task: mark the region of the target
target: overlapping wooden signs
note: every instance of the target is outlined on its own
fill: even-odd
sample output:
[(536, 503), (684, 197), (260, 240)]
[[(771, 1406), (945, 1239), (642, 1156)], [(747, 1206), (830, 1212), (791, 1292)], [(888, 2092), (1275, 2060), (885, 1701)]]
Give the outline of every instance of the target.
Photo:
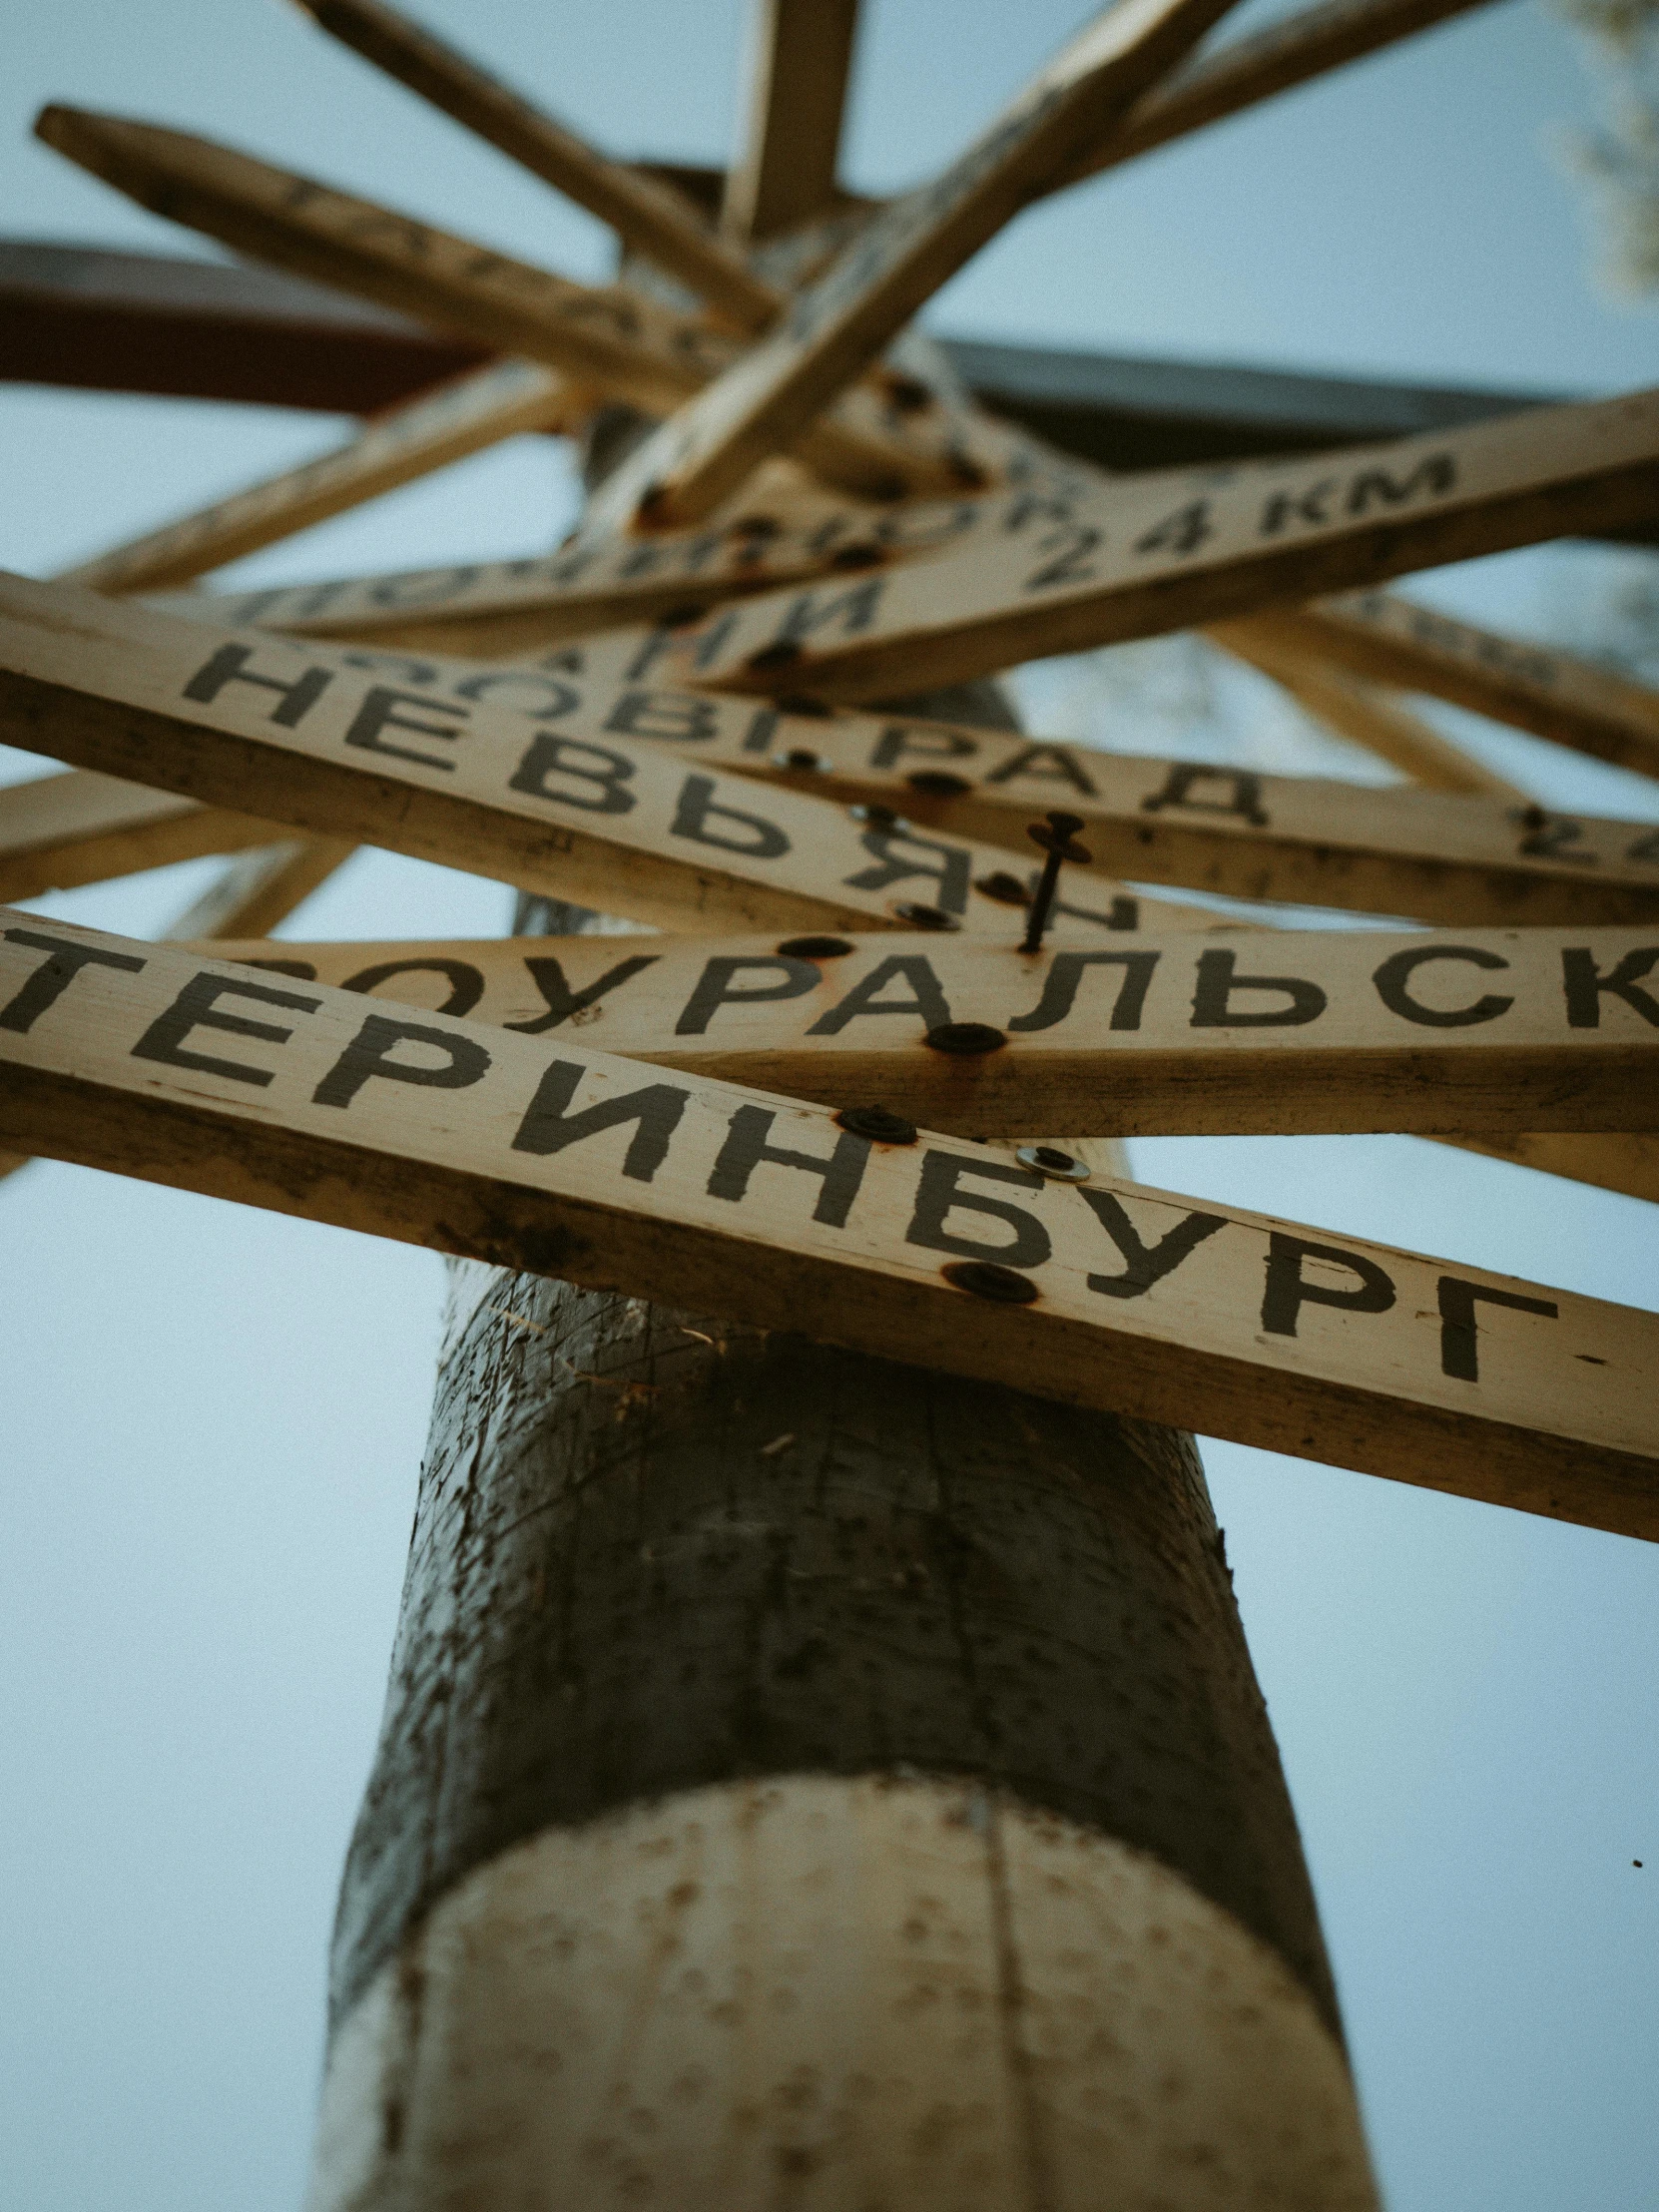
[[(0, 578), (0, 731), (7, 743), (220, 807), (233, 795), (268, 822), (443, 861), (560, 898), (667, 927), (932, 926), (1011, 934), (1027, 892), (1001, 852), (890, 818), (705, 771), (628, 732), (623, 717), (586, 738), (484, 705), (494, 682), (487, 671), (446, 699), (350, 665), (348, 656), (257, 633), (216, 633), (70, 587)], [(1141, 902), (1101, 875), (1086, 875), (1062, 906), (1066, 926), (1111, 933), (1139, 927)], [(758, 733), (772, 730), (776, 710), (739, 703)]]
[[(782, 480), (786, 465), (773, 463), (726, 512), (697, 530), (641, 540), (581, 534), (550, 555), (340, 579), (234, 594), (159, 598), (159, 608), (205, 620), (481, 656), (526, 653), (563, 639), (679, 616), (702, 618), (713, 604), (812, 577), (861, 575), (896, 561), (935, 556), (1007, 533), (1037, 539), (1072, 511), (1064, 487), (1046, 480), (987, 495), (880, 507)], [(98, 573), (74, 578), (112, 589)]]
[(791, 688), (848, 702), (956, 682), (1030, 659), (1199, 624), (1422, 568), (1584, 530), (1631, 526), (1659, 512), (1659, 392), (1538, 410), (1461, 429), (1276, 463), (1253, 463), (1127, 478), (1038, 543), (995, 541), (963, 554), (808, 590), (771, 594), (726, 611), (718, 647), (700, 654), (695, 678), (716, 687), (768, 693)]
[[(145, 206), (274, 265), (356, 293), (562, 370), (592, 388), (659, 412), (676, 406), (734, 360), (737, 340), (621, 285), (586, 287), (393, 211), (208, 140), (128, 119), (53, 105), (37, 118), (37, 136)], [(962, 479), (954, 452), (906, 434), (903, 421), (883, 428), (873, 394), (854, 394), (803, 431), (799, 451), (812, 466), (845, 488), (873, 496), (951, 491)]]
[(1380, 1130), (1408, 1131), (1659, 1130), (1659, 932), (1508, 930), (1455, 937), (1365, 932), (1143, 936), (1127, 947), (1019, 947), (923, 935), (629, 939), (584, 936), (461, 943), (226, 943), (219, 956), (535, 1035), (566, 1030), (607, 1051), (836, 1106), (883, 1106), (939, 1130), (988, 1137), (1062, 1128), (1079, 1136)]
[(1631, 1534), (1659, 1536), (1659, 1471), (1646, 1396), (1659, 1349), (1659, 1317), (1102, 1177), (1078, 1184), (958, 1138), (882, 1141), (818, 1107), (432, 1013), (367, 1006), (361, 995), (10, 912), (0, 922), (0, 1143), (776, 1328), (778, 1320), (828, 1341)]
[(920, 305), (1055, 176), (1076, 160), (1227, 11), (1233, 0), (1120, 0), (1092, 20), (1029, 84), (965, 153), (936, 179), (891, 205), (862, 230), (825, 274), (796, 296), (784, 321), (619, 468), (595, 503), (595, 514), (622, 522), (632, 515), (645, 527), (670, 527), (699, 520), (733, 492), (760, 460), (793, 444), (824, 407), (867, 366)]
[(0, 900), (14, 901), (204, 855), (235, 852), (272, 841), (273, 824), (231, 809), (202, 807), (178, 795), (94, 773), (50, 776), (0, 788)]
[[(1638, 773), (1659, 778), (1659, 693), (1548, 645), (1502, 636), (1397, 595), (1378, 592), (1324, 601), (1305, 608), (1271, 610), (1237, 626), (1241, 651), (1281, 649), (1317, 658), (1366, 678), (1425, 693)], [(1232, 643), (1232, 628), (1224, 626), (1218, 635)]]

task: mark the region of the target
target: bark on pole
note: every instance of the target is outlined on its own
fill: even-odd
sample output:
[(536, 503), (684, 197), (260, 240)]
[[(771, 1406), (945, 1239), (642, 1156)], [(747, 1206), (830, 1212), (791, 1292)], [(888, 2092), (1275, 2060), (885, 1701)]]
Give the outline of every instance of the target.
[(309, 2212), (1358, 2212), (1377, 2205), (1310, 1882), (1197, 1453), (1190, 1437), (808, 1343), (781, 1312), (772, 1334), (457, 1262), (380, 1744), (346, 1865), (332, 1954), (330, 2033)]

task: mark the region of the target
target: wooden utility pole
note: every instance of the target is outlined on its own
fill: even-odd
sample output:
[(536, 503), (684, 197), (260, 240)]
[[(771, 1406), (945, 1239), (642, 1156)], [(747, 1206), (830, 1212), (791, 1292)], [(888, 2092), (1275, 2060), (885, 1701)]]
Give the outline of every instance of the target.
[[(456, 1263), (382, 1733), (344, 1875), (331, 1960), (329, 2045), (309, 2212), (428, 2207), (825, 2207), (837, 2211), (1158, 2212), (1255, 2202), (1341, 2212), (1376, 2202), (1312, 1887), (1192, 1437), (810, 1342), (781, 1313), (772, 1332), (463, 1261)], [(906, 703), (1009, 729), (999, 693)], [(524, 899), (519, 926), (566, 931), (594, 917)]]

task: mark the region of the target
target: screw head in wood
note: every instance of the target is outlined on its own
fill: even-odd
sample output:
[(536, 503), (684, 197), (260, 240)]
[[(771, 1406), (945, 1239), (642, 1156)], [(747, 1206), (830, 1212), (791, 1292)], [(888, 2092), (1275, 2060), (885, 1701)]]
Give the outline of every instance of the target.
[(850, 819), (879, 830), (894, 831), (906, 830), (911, 827), (907, 820), (892, 809), (881, 803), (853, 804), (847, 811)]
[(976, 881), (973, 886), (981, 894), (1001, 903), (1024, 907), (1031, 903), (1030, 889), (1010, 871), (997, 870)]
[(943, 1278), (954, 1287), (991, 1302), (1011, 1304), (1033, 1303), (1040, 1295), (1038, 1288), (1026, 1275), (998, 1263), (970, 1260), (947, 1263), (940, 1271)]
[(829, 770), (832, 764), (824, 756), (807, 748), (795, 748), (771, 755), (769, 764), (780, 770), (802, 773), (823, 773)]
[(1089, 1167), (1079, 1159), (1057, 1147), (1042, 1145), (1027, 1145), (1016, 1148), (1015, 1157), (1019, 1165), (1042, 1175), (1047, 1179), (1076, 1183), (1087, 1181), (1092, 1173)]
[(1004, 1032), (987, 1024), (975, 1022), (952, 1022), (935, 1026), (926, 1031), (924, 1041), (931, 1049), (950, 1055), (963, 1056), (983, 1055), (1001, 1049), (1007, 1042)]
[(841, 1109), (833, 1118), (837, 1126), (870, 1142), (904, 1145), (914, 1144), (919, 1136), (916, 1125), (878, 1105)]
[(950, 772), (938, 771), (916, 771), (906, 778), (907, 785), (917, 793), (928, 797), (949, 798), (967, 793), (972, 787), (967, 780)]
[(941, 932), (953, 932), (959, 930), (960, 922), (940, 907), (913, 901), (902, 900), (892, 902), (891, 910), (896, 917), (917, 929)]
[(846, 938), (830, 934), (806, 934), (784, 940), (775, 947), (780, 957), (794, 957), (811, 960), (832, 958), (847, 955), (854, 950), (853, 944)]

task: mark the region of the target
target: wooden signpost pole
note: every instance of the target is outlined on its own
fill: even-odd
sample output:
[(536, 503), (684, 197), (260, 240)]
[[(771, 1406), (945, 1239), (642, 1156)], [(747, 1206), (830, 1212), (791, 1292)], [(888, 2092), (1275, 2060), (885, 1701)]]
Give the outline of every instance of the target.
[[(1195, 1448), (1176, 1423), (1630, 1536), (1659, 1537), (1659, 1459), (1640, 1401), (1659, 1339), (1653, 1316), (1135, 1185), (1090, 1149), (1120, 1130), (1415, 1128), (1507, 1151), (1603, 1144), (1652, 1166), (1659, 831), (1550, 817), (1486, 782), (1368, 687), (1374, 680), (1494, 699), (1489, 647), (1385, 601), (1282, 615), (1275, 603), (1571, 530), (1646, 520), (1659, 487), (1655, 394), (1330, 457), (1090, 485), (1009, 440), (986, 481), (869, 413), (886, 368), (845, 394), (929, 292), (1030, 200), (1455, 10), (1459, 0), (1344, 0), (1179, 71), (1228, 0), (1127, 0), (1095, 21), (934, 186), (891, 207), (769, 327), (767, 285), (824, 246), (855, 6), (758, 0), (755, 98), (718, 233), (376, 0), (305, 0), (319, 21), (696, 280), (729, 331), (616, 287), (595, 293), (196, 138), (54, 108), (41, 134), (139, 199), (240, 246), (521, 351), (311, 470), (252, 489), (51, 586), (0, 577), (0, 733), (83, 772), (0, 809), (0, 884), (92, 879), (160, 852), (244, 851), (191, 929), (268, 928), (303, 879), (360, 838), (516, 882), (534, 946), (152, 945), (0, 913), (0, 1136), (73, 1160), (427, 1245), (453, 1256), (450, 1306), (382, 1736), (343, 1878), (311, 2212), (681, 2208), (745, 2212), (1211, 2212), (1224, 2203), (1372, 2212), (1377, 2205), (1309, 1880)], [(518, 423), (576, 419), (594, 392), (681, 414), (616, 473), (584, 535), (557, 560), (272, 595), (241, 635), (103, 596), (180, 580)], [(1079, 757), (998, 722), (981, 680), (1017, 657), (1230, 619), (1229, 645), (1439, 792), (1364, 794), (1189, 762)], [(1645, 765), (1647, 697), (1567, 669), (1507, 677), (1515, 720)], [(1456, 922), (1460, 932), (1267, 933), (1119, 887), (1126, 875)], [(412, 657), (460, 634), (486, 649), (584, 639), (530, 668)], [(900, 511), (917, 486), (988, 496)], [(786, 448), (857, 497), (809, 490)], [(787, 523), (747, 504), (783, 482)]]
[(381, 1744), (347, 1862), (332, 1959), (332, 2026), (312, 2206), (338, 2212), (386, 2192), (419, 2207), (458, 2186), (480, 2204), (663, 2201), (756, 2208), (801, 2190), (824, 2202), (1056, 2207), (1191, 2202), (1177, 2176), (1223, 2166), (1247, 2190), (1333, 2208), (1374, 2203), (1311, 1888), (1195, 1448), (1177, 1430), (1064, 1409), (991, 1382), (947, 1382), (921, 1368), (714, 1318), (466, 1262), (457, 1266)]

